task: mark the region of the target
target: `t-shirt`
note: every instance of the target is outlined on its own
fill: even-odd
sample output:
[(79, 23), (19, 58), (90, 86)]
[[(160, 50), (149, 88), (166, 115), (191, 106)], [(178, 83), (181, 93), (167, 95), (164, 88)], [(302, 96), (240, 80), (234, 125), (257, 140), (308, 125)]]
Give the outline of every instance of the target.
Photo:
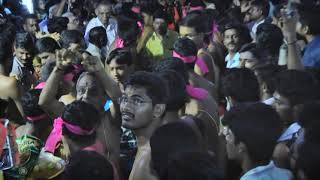
[(304, 50), (304, 53), (302, 59), (303, 65), (307, 67), (313, 67), (320, 68), (320, 35), (317, 35), (311, 42), (307, 44)]

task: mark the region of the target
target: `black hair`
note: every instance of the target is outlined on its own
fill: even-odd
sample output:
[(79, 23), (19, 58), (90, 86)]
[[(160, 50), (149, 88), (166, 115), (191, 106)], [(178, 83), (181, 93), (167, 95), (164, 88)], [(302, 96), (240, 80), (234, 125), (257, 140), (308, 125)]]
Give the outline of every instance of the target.
[[(99, 46), (97, 47), (105, 45), (107, 42), (106, 37), (107, 39), (106, 31), (104, 27), (100, 26), (96, 27), (95, 27), (90, 30), (89, 35), (89, 42), (93, 44)], [(106, 38), (103, 38), (104, 37)]]
[(279, 5), (275, 5), (273, 11), (272, 12), (272, 16), (276, 18), (276, 19), (280, 19), (281, 17), (281, 9), (283, 8), (283, 4), (277, 4)]
[[(197, 56), (197, 47), (195, 43), (191, 40), (189, 38), (183, 37), (184, 38), (180, 38), (175, 41), (173, 47), (174, 51), (183, 56)], [(191, 63), (186, 63), (188, 69), (193, 70), (194, 68), (195, 62)]]
[(155, 104), (166, 104), (167, 101), (168, 91), (166, 88), (165, 82), (159, 77), (152, 73), (141, 71), (137, 72), (133, 73), (135, 74), (130, 75), (125, 84), (125, 89), (129, 86), (135, 86), (142, 87), (146, 89), (146, 94), (152, 99), (152, 103)]
[(312, 102), (305, 103), (302, 108), (301, 112), (299, 113), (298, 120), (299, 125), (301, 125), (304, 129), (304, 140), (316, 143), (320, 143), (320, 135), (319, 130), (320, 126), (320, 122), (318, 118), (320, 114), (320, 102), (318, 101), (310, 101)]
[(97, 6), (97, 7), (101, 5), (104, 5), (111, 6), (115, 3), (114, 0), (99, 0)]
[(167, 71), (174, 71), (180, 75), (187, 84), (189, 79), (188, 71), (186, 66), (179, 58), (171, 57), (169, 58), (168, 58), (158, 62), (153, 68), (153, 72), (157, 73)]
[(41, 70), (40, 77), (40, 81), (42, 82), (46, 82), (50, 75), (56, 65), (56, 61), (54, 60), (50, 60), (48, 61), (42, 66), (41, 67), (40, 72)]
[(118, 22), (118, 35), (124, 42), (124, 46), (132, 45), (132, 43), (136, 43), (137, 40), (141, 32), (141, 31), (136, 21), (131, 19), (124, 16), (121, 16), (117, 18)]
[(18, 33), (16, 34), (15, 43), (15, 47), (18, 48), (24, 49), (32, 53), (33, 53), (34, 43), (33, 39), (31, 34), (26, 32), (21, 32), (23, 33)]
[(318, 22), (318, 21), (320, 17), (320, 5), (316, 6), (312, 6), (303, 4), (298, 6), (298, 10), (300, 18), (299, 19), (302, 25), (304, 26), (308, 26), (309, 29), (307, 34), (315, 35), (319, 35), (320, 33), (320, 25)]
[(172, 155), (169, 159), (168, 168), (168, 176), (167, 180), (192, 180), (196, 179), (207, 180), (220, 180), (225, 179), (223, 175), (222, 170), (218, 169), (215, 162), (213, 157), (210, 155), (206, 153), (194, 152), (187, 152), (185, 153), (178, 153), (173, 156)]
[(63, 48), (68, 48), (72, 42), (73, 43), (82, 44), (83, 42), (83, 35), (81, 31), (75, 30), (63, 30), (61, 34), (60, 43)]
[(256, 34), (256, 41), (259, 47), (269, 50), (272, 55), (278, 55), (279, 53), (280, 47), (283, 43), (283, 37), (282, 30), (277, 26), (273, 24), (265, 23), (263, 23), (258, 26)]
[(143, 13), (150, 15), (153, 15), (158, 9), (162, 9), (161, 8), (158, 2), (157, 1), (147, 0), (149, 1), (144, 1), (140, 2), (139, 7), (140, 5), (140, 12)]
[(125, 65), (125, 64), (129, 66), (132, 64), (132, 56), (130, 51), (126, 49), (118, 48), (110, 52), (110, 53), (107, 59), (106, 63), (109, 65), (114, 58), (117, 64)]
[(32, 117), (41, 115), (45, 113), (39, 105), (39, 103), (38, 105), (40, 95), (42, 90), (36, 89), (32, 89), (25, 93), (21, 98), (21, 103), (23, 110), (24, 114), (27, 116), (28, 116)]
[(168, 23), (169, 17), (169, 16), (166, 11), (164, 11), (163, 9), (159, 9), (153, 13), (153, 20), (157, 19), (155, 18), (164, 19), (166, 23)]
[(320, 175), (319, 167), (320, 165), (320, 157), (319, 153), (320, 149), (320, 143), (306, 142), (302, 144), (298, 150), (297, 168), (300, 170), (302, 170), (306, 178), (307, 179), (311, 180), (312, 179), (317, 179)]
[(233, 22), (232, 22), (225, 24), (222, 28), (222, 33), (224, 34), (226, 30), (233, 29), (235, 29), (239, 35), (239, 36), (241, 39), (242, 44), (250, 43), (252, 40), (250, 33), (250, 31), (246, 25), (239, 23)]
[[(100, 116), (98, 110), (92, 105), (82, 101), (75, 101), (68, 105), (67, 106), (66, 105), (62, 114), (62, 119), (67, 122), (71, 124), (76, 125), (83, 129), (90, 130), (97, 128), (100, 123)], [(85, 146), (88, 146), (94, 143), (96, 138), (96, 132), (90, 135), (77, 135), (68, 130), (64, 125), (63, 128), (63, 135), (67, 136), (70, 139), (77, 143), (81, 144)]]
[(269, 64), (272, 63), (268, 61), (271, 61), (269, 54), (271, 54), (267, 50), (259, 46), (258, 44), (254, 43), (249, 43), (242, 45), (242, 46), (239, 51), (239, 53), (247, 52), (247, 51), (251, 53), (255, 57), (257, 62), (258, 62), (257, 65), (254, 66), (253, 69), (258, 66), (260, 66), (265, 64)]
[(28, 19), (33, 19), (38, 20), (38, 17), (34, 14), (29, 14), (25, 16), (24, 15), (24, 19), (23, 23), (26, 24)]
[(36, 41), (35, 48), (37, 54), (43, 53), (44, 52), (55, 53), (56, 50), (61, 48), (60, 47), (59, 44), (53, 39), (49, 37), (46, 37), (39, 39)]
[(269, 64), (262, 64), (264, 65), (259, 65), (255, 67), (253, 69), (257, 77), (259, 83), (265, 83), (267, 89), (267, 93), (269, 94), (273, 94), (275, 90), (275, 77), (279, 70), (278, 66), (277, 65)]
[(157, 129), (153, 134), (150, 139), (151, 155), (152, 161), (152, 165), (155, 170), (160, 177), (160, 179), (166, 179), (168, 168), (168, 161), (169, 157), (176, 153), (189, 152), (202, 152), (202, 143), (194, 130), (190, 126), (183, 122), (173, 122), (175, 123), (170, 123), (163, 126)]
[(204, 22), (205, 19), (203, 15), (198, 12), (191, 12), (181, 20), (179, 24), (180, 26), (184, 26), (192, 28), (194, 28), (197, 33), (205, 33), (206, 26)]
[(262, 14), (263, 16), (267, 17), (269, 13), (270, 5), (268, 0), (253, 0), (255, 1), (251, 2), (251, 6), (255, 6), (259, 8), (260, 10), (261, 8)]
[(3, 64), (5, 60), (9, 60), (10, 57), (12, 57), (12, 48), (9, 47), (12, 47), (12, 40), (9, 39), (6, 35), (1, 33), (0, 36), (0, 64)]
[(281, 72), (277, 74), (275, 82), (275, 88), (278, 93), (289, 100), (291, 106), (294, 107), (295, 105), (302, 104), (313, 99), (316, 94), (316, 91), (315, 93), (317, 83), (313, 76), (309, 73), (304, 71), (292, 70), (287, 70)]
[(112, 164), (102, 155), (101, 155), (94, 151), (79, 151), (71, 155), (70, 159), (62, 176), (62, 180), (70, 180), (91, 179), (110, 180), (114, 179), (114, 173)]
[(282, 132), (282, 125), (280, 117), (276, 111), (270, 106), (259, 102), (260, 103), (253, 103), (241, 104), (233, 108), (224, 115), (223, 123), (229, 127), (234, 135), (236, 144), (243, 142), (246, 146), (248, 154), (251, 160), (258, 163), (268, 164), (272, 156), (274, 148), (277, 143), (277, 141)]
[(170, 71), (164, 71), (156, 74), (160, 77), (166, 82), (168, 89), (168, 98), (166, 106), (166, 109), (169, 111), (178, 111), (184, 106), (188, 99), (188, 95), (186, 91), (186, 83), (181, 75), (180, 75), (176, 72), (172, 70), (168, 70)]
[(234, 100), (238, 102), (254, 102), (259, 101), (259, 97), (260, 93), (259, 86), (257, 79), (254, 73), (250, 70), (246, 68), (240, 68), (242, 69), (235, 68), (233, 68), (228, 70), (225, 76), (223, 77), (222, 82), (222, 93), (223, 91), (225, 97), (229, 96)]
[(67, 27), (69, 21), (67, 17), (53, 17), (48, 20), (48, 31), (49, 33), (53, 33), (55, 32), (60, 33), (68, 28)]

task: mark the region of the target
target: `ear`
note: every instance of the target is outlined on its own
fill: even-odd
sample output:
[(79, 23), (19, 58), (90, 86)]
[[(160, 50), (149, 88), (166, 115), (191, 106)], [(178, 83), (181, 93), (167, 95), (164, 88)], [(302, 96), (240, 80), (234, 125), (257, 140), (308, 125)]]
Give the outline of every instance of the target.
[(98, 8), (98, 6), (95, 10), (96, 17), (97, 16), (98, 16), (99, 11)]
[(261, 91), (264, 93), (268, 93), (268, 91), (266, 83), (262, 83), (261, 86)]
[(153, 109), (153, 117), (158, 118), (159, 118), (164, 114), (166, 109), (166, 105), (164, 104), (156, 104)]

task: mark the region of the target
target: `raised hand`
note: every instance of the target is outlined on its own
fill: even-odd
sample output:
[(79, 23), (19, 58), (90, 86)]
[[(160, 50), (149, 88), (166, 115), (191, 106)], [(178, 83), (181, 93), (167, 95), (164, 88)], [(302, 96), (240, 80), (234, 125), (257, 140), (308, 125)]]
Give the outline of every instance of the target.
[(104, 69), (102, 63), (98, 57), (88, 55), (87, 53), (83, 53), (82, 56), (82, 63), (81, 63), (86, 71), (91, 72), (98, 72)]

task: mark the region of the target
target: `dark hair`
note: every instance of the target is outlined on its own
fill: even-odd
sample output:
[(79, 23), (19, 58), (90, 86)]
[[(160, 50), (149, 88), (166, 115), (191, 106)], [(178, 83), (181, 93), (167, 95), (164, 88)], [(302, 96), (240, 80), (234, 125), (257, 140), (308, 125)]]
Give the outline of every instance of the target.
[(29, 14), (25, 16), (24, 15), (24, 19), (23, 23), (26, 24), (28, 19), (33, 19), (38, 20), (38, 19), (37, 15), (33, 14)]
[(114, 173), (112, 164), (103, 156), (94, 151), (79, 151), (71, 155), (70, 159), (62, 176), (62, 180), (73, 180), (88, 179), (103, 180), (101, 179), (108, 180), (113, 180), (114, 178)]
[(318, 22), (318, 21), (320, 17), (320, 6), (314, 6), (306, 5), (302, 4), (304, 5), (299, 5), (298, 8), (299, 16), (300, 16), (299, 20), (303, 26), (308, 26), (308, 34), (315, 35), (319, 35), (320, 33), (320, 25)]
[[(89, 42), (95, 45), (101, 46), (100, 45), (106, 44), (107, 41), (106, 40), (107, 36), (106, 35), (106, 31), (104, 27), (100, 26), (96, 27), (95, 27), (90, 30), (89, 35)], [(102, 37), (106, 37), (106, 38), (102, 38)]]
[(267, 15), (268, 17), (270, 6), (269, 1), (267, 0), (254, 0), (251, 4), (251, 6), (255, 6), (259, 8), (260, 10), (261, 8), (262, 14), (262, 15), (266, 17)]
[(279, 70), (279, 69), (277, 65), (269, 64), (262, 64), (264, 65), (259, 65), (253, 69), (257, 77), (259, 83), (265, 83), (267, 89), (267, 93), (272, 94), (274, 93), (275, 89), (275, 77)]
[(274, 148), (277, 143), (277, 141), (282, 132), (282, 124), (280, 118), (278, 114), (271, 106), (261, 103), (249, 103), (245, 104), (241, 104), (238, 106), (234, 107), (228, 112), (224, 115), (223, 123), (229, 126), (234, 135), (236, 144), (242, 142), (246, 145), (247, 149), (250, 159), (257, 163), (262, 163), (266, 164), (269, 163), (273, 153)]
[(48, 61), (43, 65), (41, 67), (40, 72), (41, 70), (40, 77), (40, 81), (42, 82), (46, 82), (50, 75), (56, 65), (56, 61), (54, 60), (50, 60)]
[(263, 23), (258, 26), (256, 34), (256, 41), (259, 47), (269, 50), (272, 55), (278, 55), (279, 53), (280, 47), (283, 43), (283, 37), (282, 30), (277, 26), (273, 24), (265, 23)]
[[(189, 38), (183, 37), (184, 38), (180, 38), (175, 41), (173, 46), (174, 50), (174, 51), (183, 56), (197, 56), (197, 47), (195, 43), (191, 40)], [(194, 69), (195, 62), (191, 63), (186, 63), (187, 67), (192, 70)]]
[(242, 46), (239, 51), (239, 53), (247, 52), (247, 51), (251, 53), (255, 57), (257, 62), (259, 63), (252, 68), (266, 64), (270, 64), (271, 62), (270, 58), (268, 58), (269, 52), (267, 52), (267, 50), (261, 47), (255, 43), (249, 43), (242, 45)]
[(239, 35), (239, 36), (241, 39), (242, 44), (250, 43), (252, 40), (250, 33), (250, 31), (246, 25), (238, 23), (232, 22), (225, 24), (222, 28), (222, 33), (224, 34), (226, 30), (233, 29), (235, 29)]
[(64, 30), (61, 34), (60, 43), (63, 48), (68, 48), (72, 42), (73, 43), (82, 44), (83, 42), (83, 35), (81, 31), (75, 30)]
[(183, 122), (173, 122), (175, 123), (170, 123), (163, 126), (159, 128), (155, 131), (150, 139), (151, 155), (152, 161), (152, 165), (160, 177), (160, 179), (166, 179), (168, 168), (168, 161), (169, 157), (176, 153), (189, 152), (202, 152), (202, 143), (194, 130), (190, 126)]
[(319, 167), (320, 165), (320, 157), (319, 153), (320, 149), (320, 143), (306, 142), (302, 144), (298, 150), (298, 153), (297, 166), (299, 170), (302, 170), (307, 179), (311, 180), (312, 179), (317, 179), (320, 175)]
[(292, 107), (298, 104), (302, 104), (313, 99), (313, 98), (316, 94), (315, 89), (316, 91), (316, 82), (313, 76), (309, 73), (304, 71), (292, 70), (287, 70), (279, 73), (277, 75), (275, 82), (275, 88), (278, 93), (288, 99)]
[(242, 69), (234, 68), (233, 68), (228, 70), (225, 76), (223, 77), (222, 82), (222, 93), (223, 91), (225, 97), (229, 96), (233, 98), (233, 100), (237, 101), (238, 102), (254, 102), (259, 101), (260, 90), (259, 89), (259, 85), (256, 77), (252, 71), (246, 68), (240, 68)]
[(25, 115), (28, 116), (37, 116), (41, 115), (45, 113), (42, 109), (38, 104), (40, 95), (41, 94), (41, 90), (36, 89), (32, 89), (25, 93), (21, 98), (21, 104)]
[[(100, 122), (100, 117), (99, 113), (94, 106), (85, 102), (81, 101), (75, 101), (70, 104), (66, 106), (65, 107), (64, 111), (62, 114), (62, 119), (67, 122), (71, 124), (76, 125), (83, 129), (90, 130), (97, 128)], [(63, 128), (63, 135), (67, 136), (70, 139), (77, 143), (82, 144), (87, 146), (92, 144), (95, 142), (96, 136), (96, 132), (90, 135), (77, 135), (68, 130), (64, 125)]]
[(113, 6), (112, 5), (114, 4), (114, 0), (99, 0), (97, 6), (97, 7), (101, 5)]
[(55, 32), (60, 33), (68, 28), (67, 27), (69, 21), (67, 17), (53, 17), (48, 20), (48, 25), (47, 23), (48, 28), (48, 32), (50, 33), (54, 33)]
[(3, 64), (5, 60), (9, 60), (10, 57), (12, 57), (12, 48), (9, 47), (12, 47), (12, 42), (13, 44), (12, 40), (9, 39), (6, 35), (1, 33), (0, 36), (0, 64)]
[(124, 42), (124, 46), (126, 46), (131, 45), (131, 44), (136, 42), (141, 32), (141, 31), (136, 21), (131, 19), (124, 16), (121, 16), (117, 18), (118, 22), (118, 35)]
[(119, 48), (112, 50), (108, 57), (106, 63), (109, 64), (110, 64), (113, 59), (115, 59), (116, 63), (119, 64), (123, 65), (125, 64), (129, 66), (132, 64), (132, 56), (130, 51), (126, 49)]
[(55, 53), (56, 50), (61, 48), (60, 47), (59, 44), (53, 39), (49, 37), (45, 37), (37, 40), (35, 45), (36, 53), (39, 54), (44, 52)]
[(196, 179), (207, 180), (220, 180), (224, 179), (222, 171), (218, 169), (215, 162), (213, 157), (210, 155), (206, 153), (192, 152), (187, 152), (185, 153), (178, 153), (173, 156), (172, 155), (169, 159), (168, 168), (168, 176), (167, 180), (192, 180)]
[(152, 103), (155, 104), (166, 104), (167, 100), (168, 92), (165, 85), (165, 82), (160, 78), (154, 74), (148, 72), (141, 71), (137, 72), (133, 73), (135, 74), (130, 75), (125, 84), (125, 89), (129, 86), (135, 86), (142, 87), (146, 89), (146, 94), (152, 99)]
[(186, 91), (186, 83), (181, 75), (180, 76), (177, 72), (171, 70), (167, 71), (164, 71), (156, 74), (160, 77), (166, 82), (168, 89), (168, 98), (166, 108), (166, 110), (171, 111), (177, 111), (181, 109), (184, 106), (188, 99), (188, 95)]
[(318, 118), (320, 114), (320, 102), (318, 101), (313, 101), (304, 104), (300, 113), (298, 117), (298, 122), (304, 129), (304, 140), (316, 143), (320, 143), (320, 132), (319, 134), (320, 123), (319, 118)]
[(179, 59), (174, 57), (169, 57), (171, 58), (168, 58), (158, 62), (153, 68), (153, 72), (157, 73), (167, 71), (174, 71), (177, 73), (184, 79), (185, 83), (188, 83), (189, 77), (187, 68), (185, 64)]
[(166, 11), (163, 10), (163, 9), (159, 9), (153, 13), (153, 20), (157, 19), (155, 18), (164, 19), (168, 24), (169, 16)]
[(148, 1), (144, 1), (140, 2), (139, 7), (140, 5), (140, 11), (141, 13), (145, 13), (149, 15), (153, 15), (159, 8), (161, 8), (158, 2), (153, 0), (146, 0)]
[(192, 28), (194, 28), (197, 33), (206, 33), (205, 30), (206, 30), (206, 26), (204, 22), (205, 18), (199, 13), (195, 12), (191, 13), (190, 13), (181, 20), (179, 24), (180, 26), (184, 26)]
[(17, 33), (16, 35), (15, 42), (15, 47), (18, 48), (24, 49), (30, 52), (33, 52), (34, 44), (32, 37), (33, 36), (29, 33), (25, 32), (21, 33)]

